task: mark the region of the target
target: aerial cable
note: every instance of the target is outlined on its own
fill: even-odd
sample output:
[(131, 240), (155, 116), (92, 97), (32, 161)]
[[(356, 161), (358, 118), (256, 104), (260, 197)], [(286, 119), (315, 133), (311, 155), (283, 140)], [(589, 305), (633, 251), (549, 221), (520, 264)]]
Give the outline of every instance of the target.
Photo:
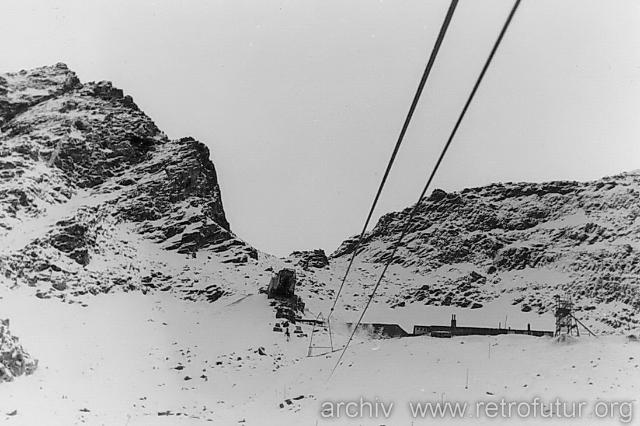
[(452, 0), (443, 22), (426, 66), (410, 107), (399, 135), (393, 151), (371, 207), (360, 235), (353, 250), (352, 255), (330, 311), (327, 317), (328, 322), (334, 310), (349, 273), (367, 229), (380, 196), (405, 135), (415, 110), (442, 43), (450, 23), (457, 4), (459, 0)]
[(522, 0), (516, 0), (506, 20), (480, 73), (468, 98), (432, 171), (423, 189), (417, 202), (406, 219), (403, 229), (399, 237), (395, 243), (392, 253), (388, 258), (378, 280), (375, 285), (371, 294), (357, 322), (353, 328), (352, 332), (341, 354), (332, 370), (330, 378), (338, 367), (362, 320), (373, 299), (385, 273), (393, 260), (400, 244), (408, 232), (410, 228), (413, 218), (417, 212), (424, 197), (451, 143), (454, 138), (469, 107), (492, 60), (521, 1)]

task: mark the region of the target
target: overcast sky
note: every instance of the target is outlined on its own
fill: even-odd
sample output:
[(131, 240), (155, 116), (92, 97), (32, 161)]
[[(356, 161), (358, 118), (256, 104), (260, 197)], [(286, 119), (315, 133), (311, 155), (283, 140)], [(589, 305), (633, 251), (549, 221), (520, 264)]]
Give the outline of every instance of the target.
[[(109, 79), (134, 97), (135, 101), (172, 138), (190, 135), (208, 144), (219, 175), (226, 214), (235, 232), (258, 248), (282, 256), (296, 249), (322, 248), (332, 252), (345, 237), (359, 233), (449, 2), (445, 0), (287, 0), (163, 1), (12, 0), (3, 3), (0, 31), (0, 71), (11, 71), (64, 61), (85, 81)], [(524, 0), (436, 179), (434, 187), (453, 190), (500, 181), (586, 180), (640, 167), (640, 3), (636, 0)], [(461, 0), (379, 207), (378, 215), (413, 204), (512, 4), (509, 0)]]

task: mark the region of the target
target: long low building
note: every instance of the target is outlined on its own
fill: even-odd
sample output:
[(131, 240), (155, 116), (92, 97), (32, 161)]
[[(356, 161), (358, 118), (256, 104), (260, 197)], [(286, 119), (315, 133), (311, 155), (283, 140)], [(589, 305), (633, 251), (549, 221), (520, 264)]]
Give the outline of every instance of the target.
[(413, 335), (428, 335), (434, 337), (446, 337), (476, 335), (495, 335), (514, 334), (529, 335), (539, 337), (548, 336), (553, 337), (554, 331), (532, 330), (529, 323), (526, 329), (498, 328), (474, 327), (458, 326), (455, 314), (452, 317), (450, 325), (446, 326), (440, 325), (415, 325), (413, 331)]
[[(412, 334), (407, 332), (398, 324), (380, 323), (360, 323), (358, 327), (358, 331), (372, 338), (394, 338), (426, 335), (433, 337), (441, 337), (446, 338), (456, 336), (483, 335), (490, 336), (509, 334), (516, 334), (540, 337), (546, 336), (553, 337), (554, 331), (532, 330), (528, 324), (526, 329), (498, 328), (474, 327), (462, 327), (457, 325), (456, 314), (452, 315), (450, 325), (414, 325)], [(319, 325), (326, 325), (325, 321), (318, 319), (297, 319), (297, 322)], [(346, 323), (347, 328), (351, 331), (355, 324), (351, 323)]]

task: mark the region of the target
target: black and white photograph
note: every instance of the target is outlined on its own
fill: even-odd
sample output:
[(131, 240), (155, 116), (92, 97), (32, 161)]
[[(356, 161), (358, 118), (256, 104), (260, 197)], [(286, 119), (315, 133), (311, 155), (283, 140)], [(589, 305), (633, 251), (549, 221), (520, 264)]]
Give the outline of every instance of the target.
[(631, 0), (5, 0), (0, 6), (0, 421), (1, 425), (417, 426), (422, 425), (640, 425), (640, 147), (640, 1)]

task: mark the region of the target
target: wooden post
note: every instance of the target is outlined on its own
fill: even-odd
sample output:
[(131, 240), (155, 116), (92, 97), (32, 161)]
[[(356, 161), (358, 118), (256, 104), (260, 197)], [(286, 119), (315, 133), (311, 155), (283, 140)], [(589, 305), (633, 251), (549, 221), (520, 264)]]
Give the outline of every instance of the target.
[(334, 348), (333, 347), (332, 337), (332, 333), (330, 325), (330, 320), (331, 319), (327, 318), (327, 324), (329, 335), (331, 351), (333, 352)]
[(466, 372), (466, 380), (465, 389), (468, 389), (469, 379), (469, 370), (467, 367)]

